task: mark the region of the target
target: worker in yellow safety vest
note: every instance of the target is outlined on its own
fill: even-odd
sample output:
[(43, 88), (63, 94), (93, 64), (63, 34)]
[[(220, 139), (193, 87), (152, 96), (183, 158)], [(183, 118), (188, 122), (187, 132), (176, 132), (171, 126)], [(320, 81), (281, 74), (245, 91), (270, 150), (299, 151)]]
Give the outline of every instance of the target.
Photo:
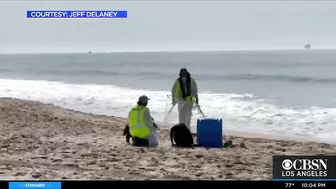
[(184, 123), (190, 131), (190, 125), (192, 113), (192, 109), (195, 101), (197, 105), (198, 103), (198, 90), (197, 85), (195, 81), (190, 75), (186, 68), (182, 68), (180, 71), (179, 76), (176, 80), (173, 86), (171, 91), (172, 95), (172, 103), (173, 105), (178, 104), (179, 122), (180, 123)]
[(152, 147), (158, 146), (158, 141), (156, 131), (156, 125), (153, 121), (152, 117), (151, 117), (149, 109), (147, 106), (149, 98), (147, 96), (143, 95), (141, 96), (140, 96), (136, 106), (131, 109), (128, 116), (128, 123), (130, 131), (130, 133), (133, 138), (133, 145), (138, 146), (154, 146)]

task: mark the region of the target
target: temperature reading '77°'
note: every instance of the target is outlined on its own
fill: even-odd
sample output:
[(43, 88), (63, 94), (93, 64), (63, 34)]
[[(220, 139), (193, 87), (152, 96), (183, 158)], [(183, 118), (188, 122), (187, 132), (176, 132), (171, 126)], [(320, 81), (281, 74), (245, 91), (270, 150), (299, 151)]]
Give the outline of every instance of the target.
[(294, 183), (285, 183), (286, 187), (286, 188), (290, 188), (294, 186)]

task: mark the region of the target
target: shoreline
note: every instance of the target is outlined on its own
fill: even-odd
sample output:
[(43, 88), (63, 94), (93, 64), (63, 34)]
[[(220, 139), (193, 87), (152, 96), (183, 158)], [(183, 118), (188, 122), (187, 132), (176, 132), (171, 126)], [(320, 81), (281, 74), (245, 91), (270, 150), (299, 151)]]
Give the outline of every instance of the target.
[[(282, 136), (270, 133), (262, 133), (252, 132), (238, 131), (227, 129), (223, 129), (223, 138), (228, 137), (238, 137), (252, 139), (262, 139), (279, 140), (296, 142), (315, 143), (323, 144), (336, 145), (336, 142), (327, 142), (315, 139), (315, 140), (311, 138), (303, 136), (292, 136), (282, 135)], [(170, 128), (174, 125), (170, 123), (156, 122), (159, 126), (164, 125), (166, 128), (167, 126)], [(197, 136), (196, 129), (196, 125), (192, 125), (192, 132), (193, 136)], [(125, 119), (127, 118), (122, 117), (118, 117), (118, 118), (127, 120)], [(104, 116), (106, 115), (102, 115), (100, 116)]]
[[(240, 131), (227, 129), (223, 129), (223, 136), (248, 138), (251, 139), (256, 139), (260, 138), (262, 139), (281, 140), (299, 142), (308, 142), (324, 144), (336, 145), (336, 141), (334, 142), (328, 142), (319, 140), (315, 138), (315, 140), (311, 138), (303, 136), (293, 136), (295, 135), (290, 136), (284, 135), (285, 136), (280, 136), (273, 133), (260, 133), (256, 132)], [(3, 99), (15, 99), (25, 101), (29, 101), (36, 102), (53, 106), (58, 107), (62, 109), (79, 113), (84, 114), (106, 118), (112, 117), (125, 120), (125, 124), (127, 120), (127, 118), (126, 117), (114, 116), (110, 116), (102, 114), (97, 114), (80, 111), (72, 109), (66, 108), (52, 104), (53, 103), (46, 103), (38, 101), (32, 100), (27, 100), (15, 98), (7, 97), (0, 97), (0, 101)], [(163, 125), (165, 129), (169, 129), (174, 125), (171, 123), (166, 123), (159, 121), (160, 122), (156, 122), (159, 126)], [(198, 133), (195, 133), (196, 129), (196, 125), (192, 125), (192, 133), (195, 137)]]
[[(0, 180), (7, 180), (135, 180), (267, 180), (272, 180), (272, 156), (277, 155), (336, 155), (336, 145), (312, 142), (302, 142), (257, 138), (261, 135), (251, 135), (247, 137), (231, 136), (232, 132), (225, 131), (224, 139), (231, 139), (234, 145), (229, 148), (175, 148), (171, 146), (169, 136), (169, 125), (161, 125), (158, 131), (159, 147), (155, 148), (138, 148), (126, 143), (124, 136), (122, 135), (126, 122), (125, 118), (92, 114), (71, 110), (40, 102), (8, 98), (0, 98)], [(243, 134), (235, 132), (236, 135)]]
[(227, 136), (231, 136), (247, 138), (255, 139), (256, 138), (261, 138), (265, 139), (278, 140), (291, 141), (298, 142), (313, 143), (328, 144), (332, 145), (336, 145), (336, 142), (327, 142), (319, 140), (315, 140), (308, 137), (302, 136), (281, 136), (273, 134), (266, 134), (258, 133), (246, 132), (238, 131), (226, 130), (225, 132)]

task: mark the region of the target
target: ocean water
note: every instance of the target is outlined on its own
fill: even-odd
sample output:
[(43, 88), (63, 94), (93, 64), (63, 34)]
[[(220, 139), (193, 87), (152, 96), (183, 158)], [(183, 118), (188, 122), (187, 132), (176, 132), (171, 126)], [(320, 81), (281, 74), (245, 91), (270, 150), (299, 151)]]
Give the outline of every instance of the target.
[[(171, 106), (171, 102), (168, 98), (173, 83), (178, 75), (180, 68), (186, 67), (197, 81), (200, 95), (200, 105), (204, 113), (211, 118), (223, 118), (223, 129), (255, 133), (279, 135), (283, 137), (304, 136), (317, 141), (330, 142), (336, 142), (336, 51), (328, 50), (298, 50), (294, 51), (265, 51), (189, 52), (106, 53), (76, 54), (14, 54), (0, 55), (0, 96), (34, 100), (50, 103), (67, 108), (91, 113), (126, 117), (130, 108), (136, 103), (138, 96), (145, 94), (151, 98), (149, 105), (152, 114), (156, 121), (177, 123), (177, 109), (167, 117), (167, 112)], [(194, 110), (192, 119), (193, 123), (202, 116), (198, 111)]]

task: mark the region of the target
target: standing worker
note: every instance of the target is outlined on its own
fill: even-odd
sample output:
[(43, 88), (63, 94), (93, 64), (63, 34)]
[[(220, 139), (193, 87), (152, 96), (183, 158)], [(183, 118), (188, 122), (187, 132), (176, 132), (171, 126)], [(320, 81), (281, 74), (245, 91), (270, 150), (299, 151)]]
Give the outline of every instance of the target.
[(190, 125), (192, 113), (193, 106), (195, 101), (198, 106), (198, 90), (197, 85), (195, 81), (190, 75), (186, 68), (182, 68), (179, 74), (179, 78), (177, 78), (172, 88), (172, 103), (174, 106), (177, 102), (178, 106), (179, 118), (179, 123), (184, 123), (190, 131)]
[(149, 108), (147, 106), (149, 98), (147, 96), (143, 95), (141, 96), (140, 96), (136, 106), (131, 109), (128, 116), (128, 122), (130, 133), (133, 138), (133, 144), (136, 146), (150, 146), (154, 147), (158, 146), (158, 141), (156, 132), (156, 128), (153, 122), (153, 120), (150, 114)]

